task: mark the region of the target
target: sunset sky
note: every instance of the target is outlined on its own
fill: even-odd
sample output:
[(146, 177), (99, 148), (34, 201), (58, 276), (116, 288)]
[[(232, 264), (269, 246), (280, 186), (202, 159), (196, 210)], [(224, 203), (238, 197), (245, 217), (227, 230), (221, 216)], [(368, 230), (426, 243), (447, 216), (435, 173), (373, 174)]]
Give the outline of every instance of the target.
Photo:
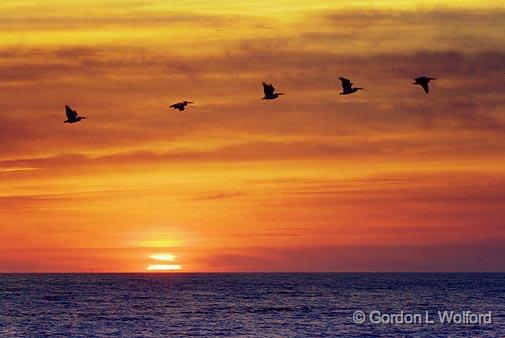
[[(0, 272), (137, 271), (158, 270), (159, 265), (169, 265), (169, 270), (190, 271), (505, 271), (505, 7), (498, 1), (366, 1), (286, 0), (270, 1), (52, 0), (1, 0), (0, 5)], [(365, 90), (351, 96), (340, 96), (339, 76), (346, 76)], [(268, 81), (286, 95), (275, 101), (262, 101), (262, 81)], [(65, 103), (89, 118), (76, 124), (63, 124)], [(429, 96), (411, 82), (419, 75), (435, 76)], [(167, 109), (169, 105), (184, 99), (196, 102), (184, 112)]]

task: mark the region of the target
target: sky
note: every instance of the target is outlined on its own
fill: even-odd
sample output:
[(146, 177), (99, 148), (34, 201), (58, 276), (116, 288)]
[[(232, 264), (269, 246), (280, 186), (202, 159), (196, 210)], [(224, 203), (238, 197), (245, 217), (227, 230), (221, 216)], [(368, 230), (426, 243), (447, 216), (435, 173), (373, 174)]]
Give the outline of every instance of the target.
[[(0, 2), (0, 272), (139, 272), (164, 270), (189, 272), (254, 271), (505, 271), (505, 38), (505, 8), (496, 1), (301, 1), (291, 0), (267, 1), (51, 0), (4, 0)], [(340, 96), (339, 75), (366, 89), (350, 96)], [(267, 80), (286, 95), (274, 101), (263, 101), (262, 82)], [(76, 124), (63, 124), (65, 103), (89, 118)], [(435, 76), (429, 96), (411, 82), (419, 75)], [(196, 102), (182, 113), (167, 107), (182, 99)]]

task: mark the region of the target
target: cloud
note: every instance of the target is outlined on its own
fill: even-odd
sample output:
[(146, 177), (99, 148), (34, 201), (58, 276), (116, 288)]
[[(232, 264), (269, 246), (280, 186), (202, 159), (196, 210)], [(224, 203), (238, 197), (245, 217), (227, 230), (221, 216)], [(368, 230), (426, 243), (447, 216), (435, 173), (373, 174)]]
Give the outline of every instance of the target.
[(243, 23), (245, 18), (235, 15), (216, 15), (194, 14), (179, 12), (172, 12), (168, 11), (160, 13), (145, 11), (120, 12), (111, 14), (106, 12), (103, 15), (96, 11), (89, 16), (83, 15), (82, 11), (76, 10), (72, 13), (59, 12), (39, 13), (29, 16), (26, 12), (19, 15), (7, 17), (0, 23), (0, 27), (7, 31), (17, 29), (21, 26), (34, 31), (42, 30), (63, 31), (94, 29), (110, 29), (115, 27), (145, 29), (162, 28), (168, 25), (185, 27), (190, 26), (208, 27), (210, 29), (226, 28), (230, 25), (237, 25)]
[(270, 247), (256, 247), (222, 253), (211, 254), (208, 258), (202, 258), (202, 263), (211, 271), (227, 271), (231, 269), (243, 271), (309, 272), (313, 271), (346, 272), (403, 272), (407, 271), (418, 272), (437, 272), (441, 271), (454, 272), (490, 272), (505, 271), (505, 264), (499, 258), (503, 253), (503, 248), (500, 242), (494, 242), (485, 243), (465, 243), (454, 245), (390, 245), (386, 246), (378, 245), (352, 246), (302, 246), (286, 248)]
[(205, 201), (220, 200), (224, 199), (240, 197), (244, 195), (244, 193), (240, 192), (221, 192), (223, 193), (218, 193), (210, 195), (191, 197), (190, 200), (195, 201)]

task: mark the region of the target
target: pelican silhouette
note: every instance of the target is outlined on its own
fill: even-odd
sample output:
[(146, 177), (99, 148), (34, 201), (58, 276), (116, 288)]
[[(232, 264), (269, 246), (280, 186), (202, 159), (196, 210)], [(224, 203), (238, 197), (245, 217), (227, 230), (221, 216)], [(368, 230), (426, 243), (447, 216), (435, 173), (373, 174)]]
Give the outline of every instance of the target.
[(272, 84), (271, 84), (264, 82), (263, 83), (264, 94), (265, 96), (261, 99), (266, 100), (272, 100), (277, 98), (281, 95), (286, 95), (283, 93), (275, 93), (275, 89)]
[(362, 90), (365, 88), (354, 87), (350, 80), (342, 77), (339, 78), (342, 84), (342, 90), (344, 90), (340, 93), (338, 94), (343, 95), (347, 95), (352, 94), (360, 90)]
[(432, 80), (436, 80), (436, 78), (422, 76), (420, 77), (415, 78), (415, 82), (412, 83), (415, 85), (420, 85), (424, 90), (427, 95), (429, 92), (429, 82)]
[(174, 104), (170, 106), (170, 108), (177, 109), (180, 111), (184, 111), (185, 110), (187, 105), (189, 104), (193, 104), (194, 102), (187, 101), (183, 101)]
[(67, 120), (63, 121), (65, 123), (75, 123), (87, 118), (87, 117), (82, 116), (78, 116), (78, 113), (70, 107), (67, 104), (65, 107), (66, 117), (67, 115)]

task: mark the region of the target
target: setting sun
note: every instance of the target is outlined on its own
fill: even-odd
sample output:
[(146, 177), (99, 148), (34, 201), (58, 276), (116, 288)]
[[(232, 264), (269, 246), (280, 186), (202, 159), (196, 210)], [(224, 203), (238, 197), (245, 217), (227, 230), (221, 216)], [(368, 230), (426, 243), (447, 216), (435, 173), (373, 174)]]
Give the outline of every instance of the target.
[(155, 260), (164, 261), (174, 261), (177, 256), (171, 254), (165, 253), (156, 253), (151, 255), (148, 257)]
[(181, 270), (182, 268), (182, 266), (178, 264), (151, 264), (147, 266), (147, 270), (150, 271), (174, 271)]
[[(177, 271), (182, 269), (182, 266), (179, 264), (149, 264), (146, 269), (148, 271)], [(174, 261), (178, 257), (174, 255), (169, 253), (154, 253), (149, 256), (150, 260), (151, 259), (164, 262), (170, 262)]]

